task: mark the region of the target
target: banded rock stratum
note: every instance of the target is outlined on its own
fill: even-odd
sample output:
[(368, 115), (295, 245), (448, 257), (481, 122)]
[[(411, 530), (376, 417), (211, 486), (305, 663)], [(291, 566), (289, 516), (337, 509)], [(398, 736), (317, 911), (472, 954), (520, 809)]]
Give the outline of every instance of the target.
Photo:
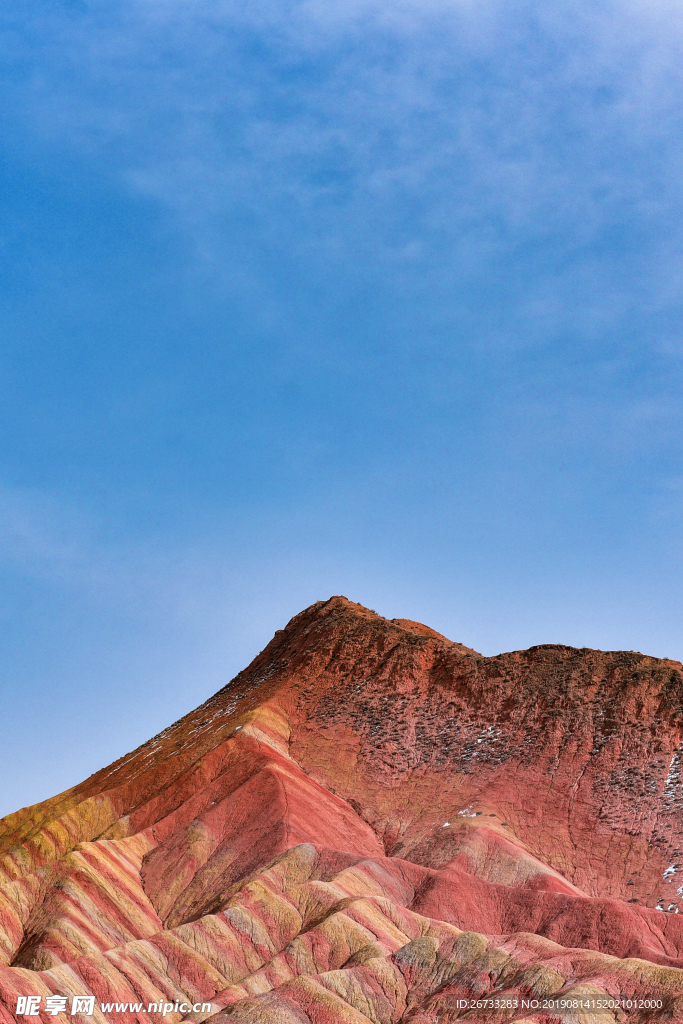
[[(387, 619), (337, 596), (299, 613), (240, 675), (199, 708), (135, 751), (60, 796), (10, 815), (0, 822), (0, 1022), (14, 1022), (19, 995), (93, 994), (97, 1001), (93, 1017), (39, 1014), (42, 1021), (143, 1022), (211, 1019), (214, 1024), (447, 1024), (452, 1021), (683, 1021), (683, 674), (681, 664), (628, 652), (609, 653), (552, 645), (487, 658), (413, 621)], [(558, 998), (578, 993), (661, 1000), (661, 1009), (601, 1012), (462, 1009), (462, 1001), (477, 997)], [(101, 1013), (100, 1002), (212, 1002), (212, 1013)]]

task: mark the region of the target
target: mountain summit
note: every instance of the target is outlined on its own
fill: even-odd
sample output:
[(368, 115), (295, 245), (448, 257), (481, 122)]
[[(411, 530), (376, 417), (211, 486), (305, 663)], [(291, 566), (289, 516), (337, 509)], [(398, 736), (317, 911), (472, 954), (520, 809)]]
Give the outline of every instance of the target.
[[(213, 1024), (431, 1024), (455, 1021), (683, 1021), (683, 779), (683, 672), (681, 664), (628, 652), (602, 652), (550, 644), (488, 658), (409, 619), (388, 620), (341, 596), (301, 611), (245, 670), (198, 709), (79, 786), (0, 821), (0, 1022), (24, 1021), (30, 996), (41, 1021), (146, 1022), (212, 1019)], [(584, 1000), (609, 1007), (584, 1015)], [(82, 996), (96, 1000), (85, 1009), (73, 999)]]

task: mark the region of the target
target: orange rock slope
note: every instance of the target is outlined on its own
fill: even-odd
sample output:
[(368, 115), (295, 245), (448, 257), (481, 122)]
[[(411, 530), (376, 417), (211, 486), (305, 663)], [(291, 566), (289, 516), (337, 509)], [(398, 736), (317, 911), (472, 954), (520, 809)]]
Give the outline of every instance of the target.
[[(467, 1021), (683, 1021), (683, 856), (681, 754), (683, 723), (682, 665), (629, 652), (606, 653), (551, 645), (487, 658), (411, 620), (388, 620), (343, 598), (331, 598), (297, 615), (246, 670), (202, 706), (135, 751), (70, 791), (0, 821), (0, 1022), (21, 1021), (19, 996), (39, 995), (41, 1021), (211, 1021), (238, 1024), (375, 1024)], [(93, 1014), (71, 1013), (71, 996), (95, 996)], [(47, 1012), (49, 995), (68, 997), (66, 1009)]]

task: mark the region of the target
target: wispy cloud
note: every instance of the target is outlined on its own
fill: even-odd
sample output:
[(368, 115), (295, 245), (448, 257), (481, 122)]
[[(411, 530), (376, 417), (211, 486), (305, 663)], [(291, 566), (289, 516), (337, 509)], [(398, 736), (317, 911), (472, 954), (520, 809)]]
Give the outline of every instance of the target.
[[(555, 259), (569, 263), (591, 246), (609, 247), (609, 234), (623, 229), (625, 219), (637, 230), (673, 236), (682, 214), (676, 182), (683, 152), (677, 133), (683, 32), (675, 6), (614, 3), (572, 5), (439, 3), (321, 2), (245, 4), (219, 1), (196, 4), (166, 1), (87, 5), (50, 14), (38, 8), (16, 53), (29, 70), (16, 87), (32, 132), (65, 151), (88, 151), (129, 188), (155, 200), (172, 213), (204, 253), (238, 247), (240, 217), (252, 244), (283, 246), (297, 223), (297, 247), (313, 246), (333, 259), (405, 259), (439, 281), (439, 267), (471, 277), (501, 253), (533, 245), (548, 246)], [(619, 280), (646, 270), (654, 241), (640, 236), (636, 251), (621, 254), (626, 267), (612, 265), (610, 291), (620, 290)], [(647, 300), (656, 302), (657, 281), (649, 279)], [(571, 289), (572, 268), (557, 268)]]

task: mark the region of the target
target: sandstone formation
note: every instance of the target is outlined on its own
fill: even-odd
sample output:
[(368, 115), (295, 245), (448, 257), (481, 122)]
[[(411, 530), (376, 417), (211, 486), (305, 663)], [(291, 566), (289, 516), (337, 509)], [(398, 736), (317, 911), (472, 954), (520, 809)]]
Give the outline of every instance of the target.
[[(552, 645), (486, 658), (414, 621), (391, 620), (337, 596), (296, 615), (246, 670), (202, 706), (135, 751), (62, 795), (0, 821), (0, 1023), (15, 1022), (19, 996), (41, 995), (40, 1021), (174, 1022), (185, 1019), (225, 1024), (434, 1024), (438, 1022), (683, 1021), (683, 672), (681, 664), (628, 652), (607, 653)], [(44, 1010), (47, 995), (95, 995), (93, 1016)], [(617, 997), (625, 1008), (596, 1011), (571, 1008), (572, 999)], [(102, 1011), (101, 1003), (143, 1003), (144, 1009)], [(211, 1009), (176, 1013), (175, 1005), (205, 1003)], [(146, 1006), (173, 1003), (165, 1017)], [(483, 998), (498, 1000), (497, 1007), (472, 1007)]]

